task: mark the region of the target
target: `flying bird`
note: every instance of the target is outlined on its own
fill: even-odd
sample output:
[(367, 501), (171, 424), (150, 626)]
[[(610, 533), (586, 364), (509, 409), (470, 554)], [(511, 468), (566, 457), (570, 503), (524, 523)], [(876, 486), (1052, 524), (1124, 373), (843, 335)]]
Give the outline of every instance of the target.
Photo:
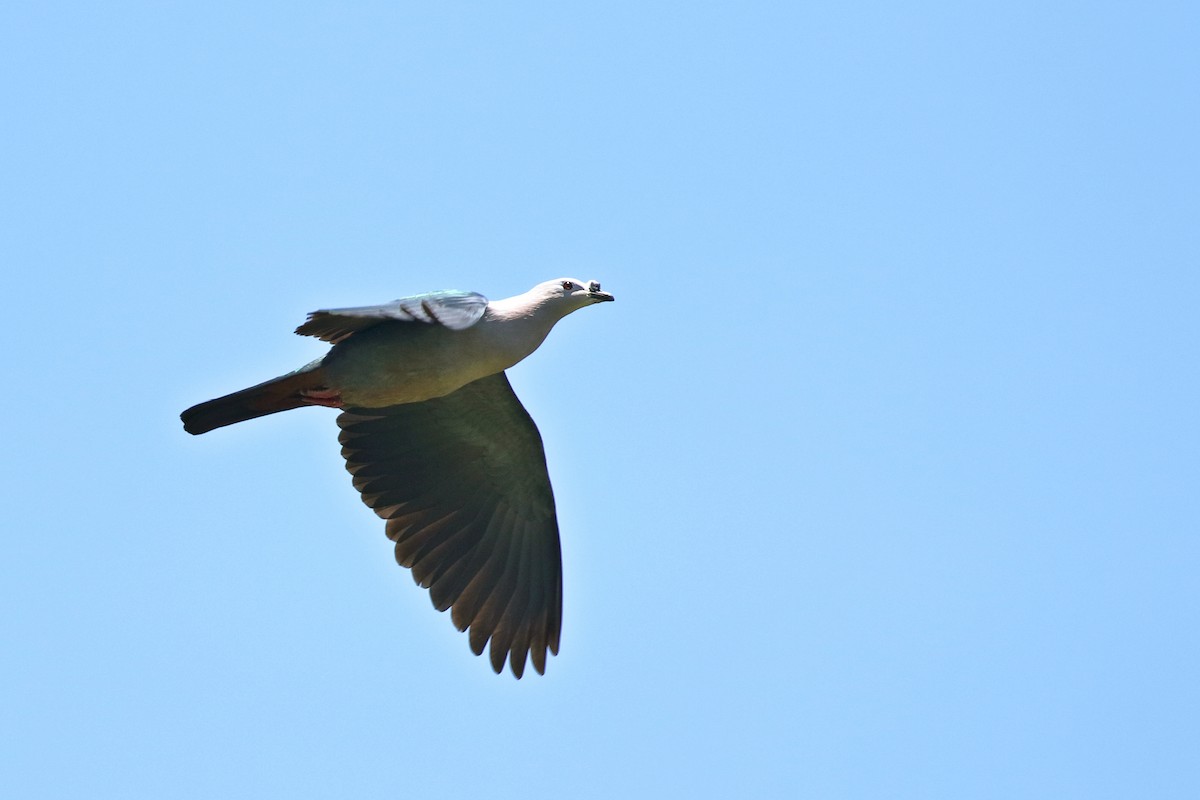
[(524, 294), (493, 302), (474, 292), (444, 291), (408, 297), (384, 305), (314, 311), (295, 331), (333, 344), (324, 356), (288, 374), (190, 408), (180, 415), (187, 433), (196, 434), (281, 411), (307, 406), (337, 407), (343, 458), (363, 501), (383, 519), (397, 559), (429, 593), (438, 611), (449, 610), (458, 630), (468, 631), (471, 650), (480, 656), (489, 642), (491, 667), (500, 674), (507, 659), (516, 678), (523, 676), (527, 655), (538, 673), (544, 673), (547, 653), (558, 654), (562, 604), (561, 554), (555, 506), (540, 433), (510, 386), (504, 371), (534, 352), (559, 320), (579, 308), (615, 299), (596, 282), (565, 278), (540, 283)]

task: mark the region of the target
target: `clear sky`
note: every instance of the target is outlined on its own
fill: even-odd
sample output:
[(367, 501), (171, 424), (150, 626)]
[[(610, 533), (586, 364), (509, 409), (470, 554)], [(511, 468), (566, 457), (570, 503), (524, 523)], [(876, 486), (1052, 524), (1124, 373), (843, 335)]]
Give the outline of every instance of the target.
[[(1195, 798), (1200, 795), (1199, 588), (1200, 12), (1196, 3), (654, 3), (7, 3), (0, 12), (0, 245), (7, 324), (0, 433), (5, 555), (0, 561), (0, 771), (7, 795), (20, 798), (413, 797)], [(325, 348), (290, 332), (314, 308), (369, 304), (443, 287), (506, 297), (555, 276), (598, 279), (618, 300), (571, 315), (510, 378), (545, 437), (564, 543), (565, 611), (562, 650), (543, 677), (496, 676), (394, 562), (381, 524), (355, 494), (340, 459), (333, 411), (309, 408), (191, 438), (177, 421), (183, 407), (299, 367)]]

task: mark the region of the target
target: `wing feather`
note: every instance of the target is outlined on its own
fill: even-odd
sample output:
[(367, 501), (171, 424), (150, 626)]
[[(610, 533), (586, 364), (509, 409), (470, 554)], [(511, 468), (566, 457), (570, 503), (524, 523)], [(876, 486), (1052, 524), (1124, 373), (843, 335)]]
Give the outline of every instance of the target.
[[(521, 678), (528, 657), (538, 672), (544, 673), (547, 649), (557, 654), (561, 623), (561, 554), (553, 496), (540, 435), (502, 372), (474, 382), (449, 395), (424, 402), (375, 409), (349, 408), (338, 417), (343, 457), (364, 502), (386, 520), (386, 534), (395, 542), (397, 563), (410, 568), (418, 584), (429, 589), (432, 602), (440, 611), (449, 608), (455, 626), (468, 632), (471, 649), (480, 655), (490, 641), (490, 662), (497, 673), (508, 663), (514, 675)], [(446, 324), (446, 308), (427, 299), (422, 311), (436, 323)]]
[(487, 306), (487, 298), (478, 293), (449, 290), (408, 297), (381, 305), (320, 310), (309, 313), (306, 321), (295, 330), (296, 334), (313, 336), (330, 343), (337, 343), (357, 332), (384, 322), (409, 322), (440, 325), (457, 331), (471, 327), (482, 317)]

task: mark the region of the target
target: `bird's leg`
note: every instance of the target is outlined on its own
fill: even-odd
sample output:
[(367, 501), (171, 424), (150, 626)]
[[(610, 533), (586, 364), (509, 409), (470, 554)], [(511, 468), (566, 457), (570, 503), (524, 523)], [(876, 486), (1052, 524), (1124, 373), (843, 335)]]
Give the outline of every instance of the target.
[(300, 397), (305, 404), (336, 408), (342, 408), (344, 405), (339, 391), (326, 388), (319, 388), (315, 389), (301, 389), (299, 392)]

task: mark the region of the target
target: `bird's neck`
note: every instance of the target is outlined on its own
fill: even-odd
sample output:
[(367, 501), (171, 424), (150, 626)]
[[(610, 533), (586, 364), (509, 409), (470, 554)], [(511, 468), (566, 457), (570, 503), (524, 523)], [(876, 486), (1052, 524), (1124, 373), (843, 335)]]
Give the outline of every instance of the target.
[(539, 347), (555, 324), (572, 309), (548, 302), (539, 302), (538, 297), (525, 294), (489, 303), (482, 323), (493, 329), (496, 342), (504, 349), (507, 358), (511, 358), (510, 366), (523, 359)]

